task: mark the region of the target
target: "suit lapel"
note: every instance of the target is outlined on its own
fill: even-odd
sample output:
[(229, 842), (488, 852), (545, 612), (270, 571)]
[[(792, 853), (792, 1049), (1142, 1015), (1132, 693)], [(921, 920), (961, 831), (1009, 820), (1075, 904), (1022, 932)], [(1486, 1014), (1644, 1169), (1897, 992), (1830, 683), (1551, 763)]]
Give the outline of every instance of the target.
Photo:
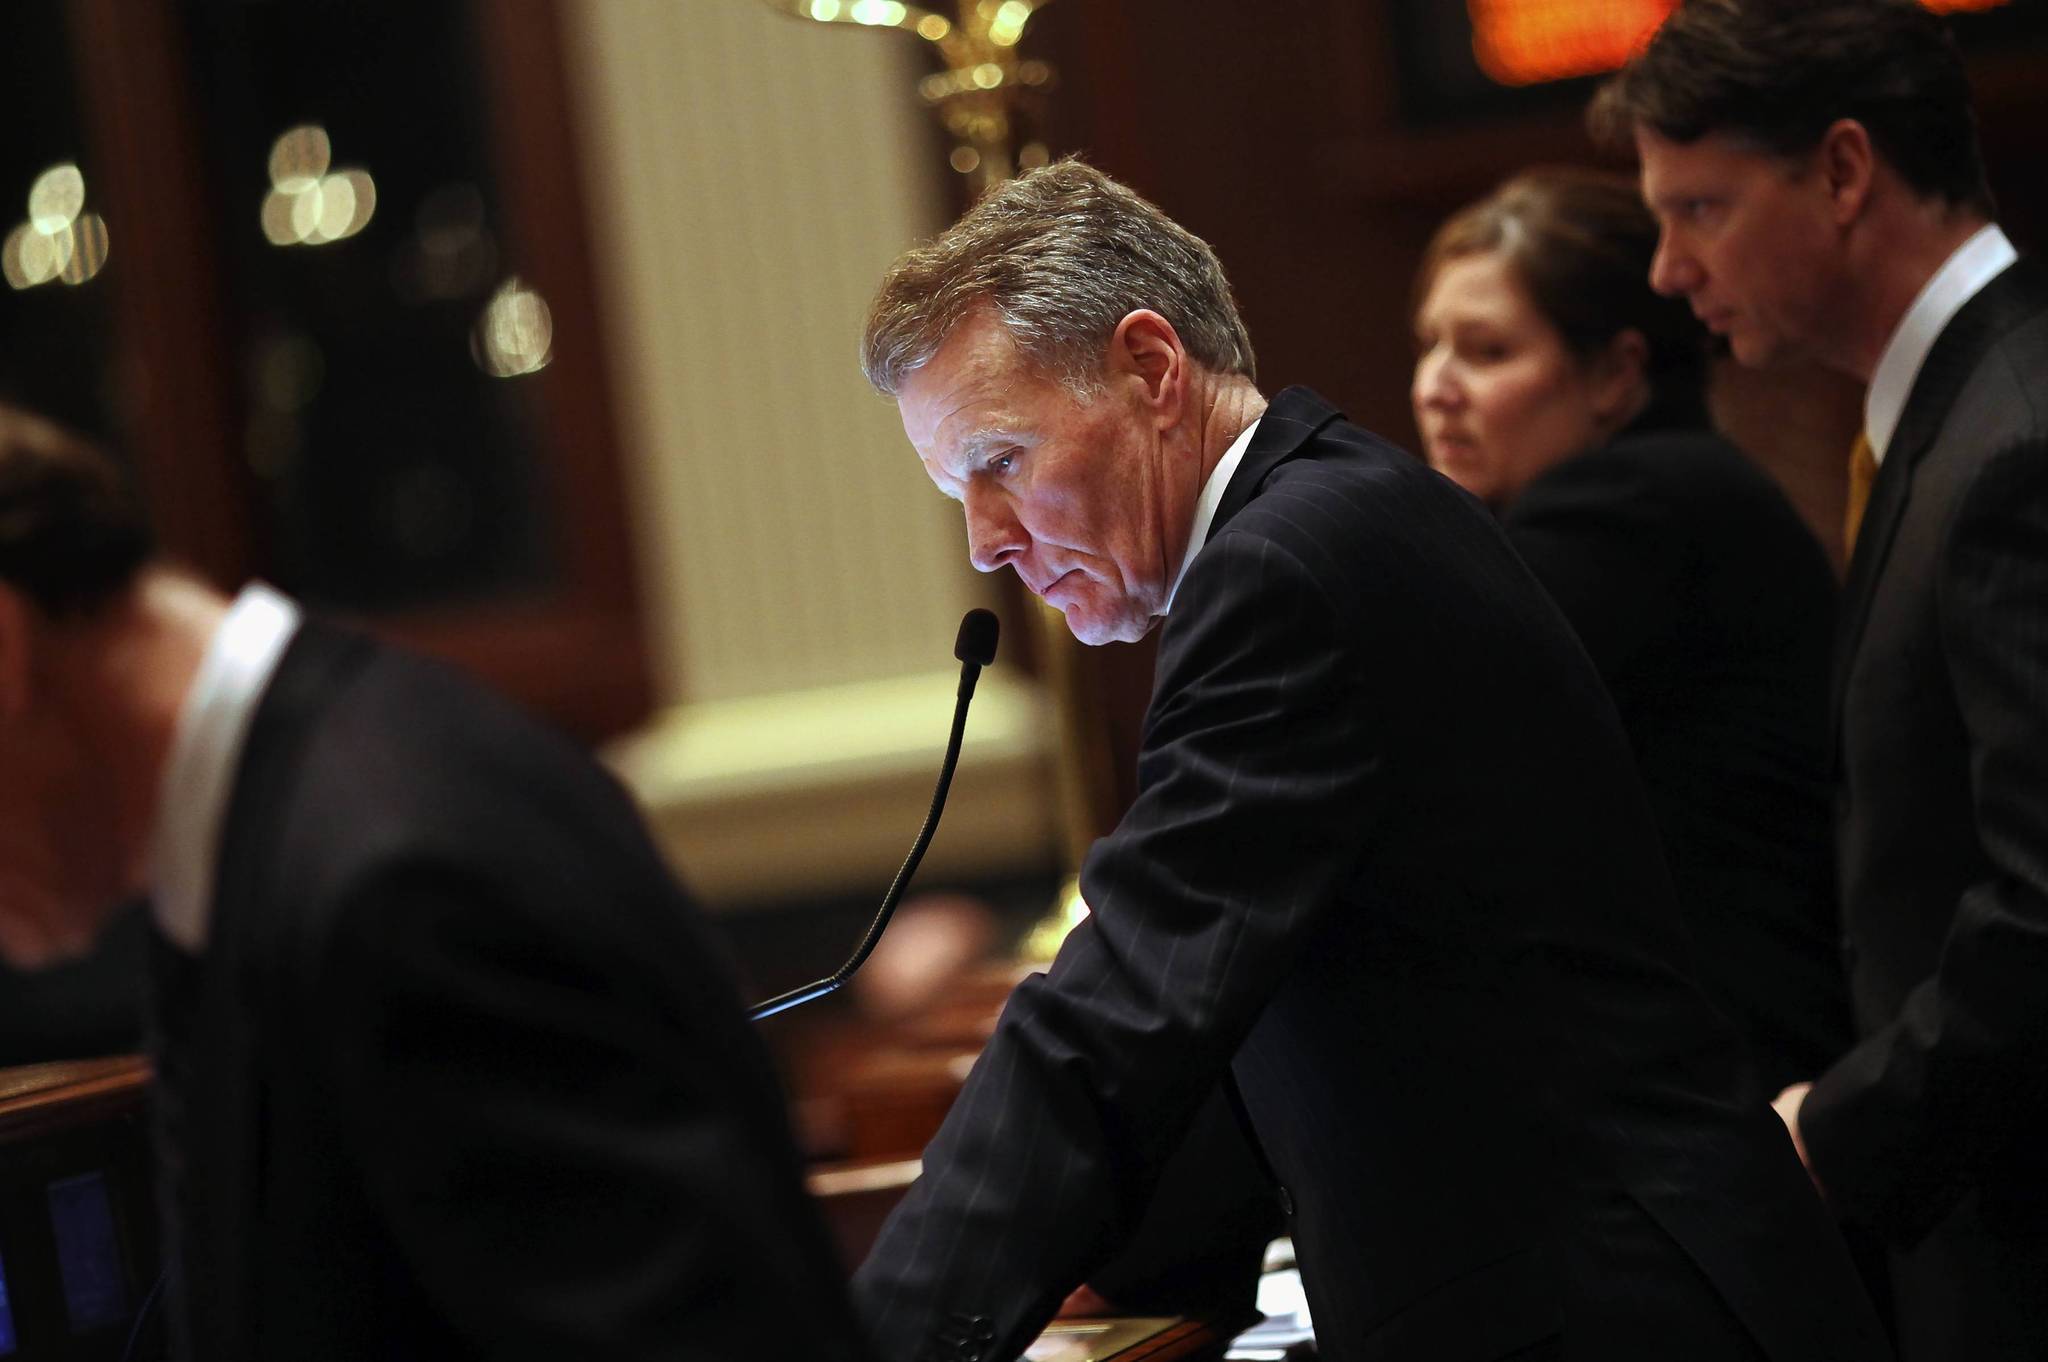
[(1224, 494), (1208, 531), (1211, 540), (1230, 518), (1245, 506), (1273, 469), (1298, 453), (1321, 428), (1340, 417), (1340, 413), (1308, 388), (1296, 386), (1282, 390), (1271, 400)]
[(1837, 750), (1846, 688), (1851, 666), (1862, 641), (1878, 581), (1907, 506), (1916, 467), (1938, 441), (1952, 407), (1988, 349), (2008, 331), (2048, 308), (2048, 272), (2024, 259), (1994, 278), (1953, 317), (1936, 341), (1917, 376), (1872, 490), (1847, 574), (1837, 632), (1831, 693), (1831, 730)]
[(184, 1117), (187, 1181), (181, 1220), (192, 1287), (185, 1303), (195, 1344), (227, 1356), (255, 1356), (252, 1323), (265, 1151), (262, 1078), (266, 990), (276, 987), (278, 917), (289, 908), (273, 870), (282, 820), (320, 700), (340, 665), (363, 648), (361, 641), (307, 621), (290, 642), (259, 703), (234, 780), (219, 847), (214, 901), (190, 1062), (192, 1085)]

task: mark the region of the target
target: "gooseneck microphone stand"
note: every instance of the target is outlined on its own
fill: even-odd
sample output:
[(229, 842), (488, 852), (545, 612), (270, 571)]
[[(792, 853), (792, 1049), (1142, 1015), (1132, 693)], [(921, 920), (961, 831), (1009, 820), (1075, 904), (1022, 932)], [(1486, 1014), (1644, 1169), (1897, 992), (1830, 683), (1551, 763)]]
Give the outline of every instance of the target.
[(833, 974), (755, 1005), (749, 1012), (750, 1020), (758, 1021), (837, 991), (847, 983), (875, 948), (927, 848), (939, 822), (958, 758), (968, 709), (981, 669), (994, 660), (999, 627), (997, 617), (986, 609), (974, 609), (964, 616), (956, 641), (955, 655), (963, 664), (949, 738), (931, 806), (911, 849), (888, 889), (878, 911), (853, 955)]

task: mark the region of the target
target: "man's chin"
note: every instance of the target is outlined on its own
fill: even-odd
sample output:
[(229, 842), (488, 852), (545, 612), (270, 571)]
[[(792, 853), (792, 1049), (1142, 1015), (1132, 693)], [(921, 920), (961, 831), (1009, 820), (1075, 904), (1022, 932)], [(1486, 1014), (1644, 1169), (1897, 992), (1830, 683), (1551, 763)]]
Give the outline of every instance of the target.
[(1149, 632), (1157, 618), (1137, 619), (1127, 615), (1119, 615), (1105, 618), (1069, 606), (1061, 611), (1070, 634), (1080, 643), (1087, 646), (1099, 646), (1110, 643), (1139, 641)]
[(1796, 366), (1804, 357), (1796, 349), (1779, 338), (1748, 333), (1736, 332), (1725, 337), (1725, 352), (1744, 368), (1755, 370), (1775, 370)]

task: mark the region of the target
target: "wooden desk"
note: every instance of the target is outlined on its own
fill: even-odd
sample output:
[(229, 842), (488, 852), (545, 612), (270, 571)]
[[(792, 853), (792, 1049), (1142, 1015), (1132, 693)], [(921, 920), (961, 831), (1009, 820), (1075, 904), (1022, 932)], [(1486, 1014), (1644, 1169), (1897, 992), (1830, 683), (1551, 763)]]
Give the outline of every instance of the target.
[(138, 1056), (50, 1063), (0, 1070), (0, 1144), (38, 1135), (140, 1114), (145, 1106), (151, 1075), (148, 1063)]
[[(116, 1172), (125, 1207), (121, 1217), (131, 1295), (137, 1295), (156, 1274), (156, 1237), (146, 1186), (149, 1161), (146, 1113), (151, 1079), (149, 1064), (138, 1056), (0, 1069), (0, 1148), (11, 1151), (24, 1178), (25, 1213), (50, 1177), (71, 1170), (71, 1164)], [(1195, 1320), (1074, 1320), (1053, 1326), (1028, 1355), (1033, 1362), (1212, 1362), (1222, 1356), (1232, 1334)], [(883, 1221), (920, 1171), (917, 1159), (815, 1167), (806, 1178), (849, 1266), (864, 1257)], [(66, 1343), (68, 1357), (111, 1358), (124, 1330), (110, 1330)], [(44, 1350), (25, 1346), (18, 1356), (31, 1360)], [(24, 1285), (35, 1286), (39, 1274), (25, 1273)], [(14, 1308), (33, 1307), (16, 1293)], [(53, 1301), (52, 1282), (40, 1283)]]
[[(1031, 1362), (1211, 1362), (1222, 1357), (1237, 1330), (1188, 1319), (1113, 1320), (1076, 1319), (1054, 1323), (1027, 1355)], [(807, 1176), (807, 1186), (821, 1209), (849, 1268), (865, 1257), (888, 1214), (920, 1172), (918, 1159), (815, 1167)]]
[(1027, 1362), (1215, 1362), (1222, 1358), (1233, 1334), (1218, 1331), (1200, 1320), (1074, 1320), (1054, 1323), (1026, 1353)]
[(43, 1064), (0, 1071), (0, 1346), (13, 1362), (114, 1362), (122, 1357), (133, 1317), (158, 1274), (159, 1255), (147, 1116), (150, 1069), (140, 1058), (124, 1058)]

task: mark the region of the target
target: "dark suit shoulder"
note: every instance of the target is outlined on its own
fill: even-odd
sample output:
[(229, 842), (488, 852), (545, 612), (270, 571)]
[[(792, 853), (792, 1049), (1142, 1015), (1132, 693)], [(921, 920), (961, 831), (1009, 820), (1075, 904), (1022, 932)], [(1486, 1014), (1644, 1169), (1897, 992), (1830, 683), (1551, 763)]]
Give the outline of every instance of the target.
[(1602, 448), (1567, 460), (1539, 476), (1501, 517), (1509, 536), (1584, 633), (1587, 603), (1634, 596), (1639, 610), (1660, 620), (1662, 629), (1695, 630), (1708, 619), (1719, 620), (1719, 629), (1749, 634), (1760, 619), (1781, 620), (1785, 631), (1825, 635), (1833, 616), (1835, 582), (1823, 549), (1773, 479), (1724, 438), (1704, 428), (1668, 428), (1625, 433)]
[(1979, 371), (1996, 370), (2012, 403), (2012, 408), (2037, 432), (2048, 428), (2048, 389), (2042, 382), (2043, 369), (2048, 367), (2048, 269), (2028, 260), (2013, 267), (2010, 280), (1993, 281), (2010, 285), (2012, 325), (1996, 330)]
[(554, 826), (584, 837), (592, 826), (634, 821), (629, 799), (584, 750), (489, 691), (427, 659), (380, 647), (358, 673), (326, 693), (318, 709), (307, 713), (301, 760), (322, 778), (300, 796), (310, 805), (359, 810), (347, 824), (328, 828), (321, 840), (340, 854), (371, 856), (404, 855), (409, 849), (481, 842), (497, 848), (508, 826), (522, 826), (553, 842), (546, 830)]
[[(2048, 305), (2010, 328), (1976, 336), (1978, 348), (1970, 355), (1945, 354), (1948, 371), (1924, 375), (1915, 387), (1878, 484), (1902, 508), (1896, 540), (1883, 539), (1887, 551), (1876, 562), (1852, 571), (1850, 592), (1859, 604), (1867, 602), (1880, 574), (1893, 598), (1904, 600), (1907, 588), (1890, 584), (1913, 580), (1939, 591), (1960, 551), (1970, 550), (1978, 521), (1998, 522), (2021, 507), (2004, 503), (2032, 482), (2031, 470), (2048, 459), (2048, 387), (2039, 378), (2048, 371)], [(1936, 426), (1918, 419), (1939, 402), (1944, 391), (1953, 394)], [(1894, 461), (1906, 468), (1905, 481), (1892, 488)], [(1873, 505), (1886, 504), (1874, 493)]]
[(1720, 434), (1703, 428), (1672, 428), (1624, 433), (1602, 447), (1561, 462), (1537, 477), (1503, 513), (1502, 520), (1511, 530), (1562, 509), (1598, 502), (1626, 504), (1640, 513), (1677, 521), (1694, 520), (1711, 524), (1731, 508), (1763, 517), (1771, 526), (1791, 530), (1799, 527), (1796, 515), (1770, 477)]
[(1341, 419), (1320, 430), (1305, 446), (1265, 474), (1247, 504), (1211, 537), (1252, 536), (1281, 547), (1321, 579), (1340, 602), (1378, 595), (1380, 588), (1404, 582), (1412, 588), (1475, 561), (1508, 556), (1495, 524), (1477, 501), (1406, 452)]
[(2032, 261), (2022, 260), (1986, 284), (1947, 324), (1929, 351), (1913, 383), (1887, 453), (1886, 466), (1899, 461), (1916, 468), (1924, 455), (1935, 454), (1952, 466), (2013, 443), (2038, 437), (2048, 425), (2038, 376), (2048, 367), (2048, 271)]
[(1372, 553), (1374, 549), (1361, 532), (1397, 514), (1399, 505), (1440, 496), (1441, 490), (1429, 486), (1427, 473), (1392, 460), (1309, 457), (1292, 460), (1272, 473), (1246, 507), (1221, 534), (1262, 539), (1280, 545), (1307, 562), (1335, 552), (1348, 558)]
[(1987, 442), (2038, 441), (2048, 436), (2048, 387), (2041, 380), (2048, 367), (2048, 307), (2039, 314), (1998, 339), (1981, 361), (1959, 400), (1956, 411), (1966, 416), (1961, 422), (1953, 416), (1944, 426), (1943, 439), (1968, 431)]
[[(268, 950), (310, 969), (337, 932), (379, 932), (379, 902), (432, 901), (449, 919), (502, 917), (501, 932), (529, 931), (535, 944), (553, 938), (572, 943), (596, 967), (641, 977), (649, 972), (636, 962), (652, 939), (678, 948), (657, 953), (670, 961), (705, 955), (686, 894), (672, 877), (624, 790), (581, 749), (476, 684), (436, 663), (363, 642), (351, 663), (309, 678), (310, 662), (333, 632), (313, 623), (305, 644), (288, 650), (251, 732), (228, 821), (248, 896), (266, 904), (258, 938)], [(445, 891), (431, 898), (413, 892), (425, 883)]]

